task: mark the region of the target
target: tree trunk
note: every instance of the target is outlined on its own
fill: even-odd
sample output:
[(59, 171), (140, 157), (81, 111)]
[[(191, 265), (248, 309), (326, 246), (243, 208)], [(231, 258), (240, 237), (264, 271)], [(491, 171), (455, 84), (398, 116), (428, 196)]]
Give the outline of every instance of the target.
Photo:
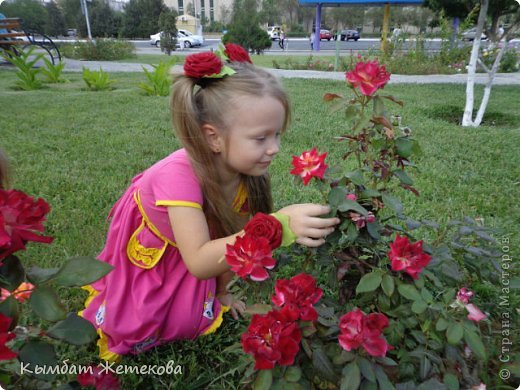
[(491, 70), (487, 72), (488, 74), (488, 81), (486, 84), (483, 97), (476, 117), (474, 123), (474, 127), (478, 127), (481, 123), (488, 103), (491, 90), (495, 75), (498, 70), (501, 60), (509, 43), (508, 41), (505, 41), (503, 45), (500, 49), (494, 62)]
[(468, 69), (468, 76), (466, 88), (466, 102), (461, 126), (466, 127), (470, 126), (475, 127), (479, 126), (473, 120), (474, 94), (474, 90), (476, 70), (480, 47), (481, 42), (480, 38), (482, 33), (487, 14), (489, 4), (489, 0), (482, 0), (481, 2), (479, 15), (472, 49)]

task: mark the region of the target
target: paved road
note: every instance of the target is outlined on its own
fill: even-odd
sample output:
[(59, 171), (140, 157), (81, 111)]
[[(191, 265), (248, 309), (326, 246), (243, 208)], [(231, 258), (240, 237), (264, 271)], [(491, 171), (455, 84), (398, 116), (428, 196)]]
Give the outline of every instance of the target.
[[(379, 49), (380, 45), (379, 39), (366, 38), (368, 39), (363, 38), (358, 41), (341, 41), (337, 42), (333, 40), (329, 41), (322, 41), (320, 47), (320, 52), (315, 52), (315, 54), (326, 55), (330, 55), (335, 54), (336, 49), (336, 45), (342, 54), (361, 51), (366, 51), (372, 49)], [(305, 38), (290, 38), (287, 42), (287, 46), (285, 52), (280, 48), (278, 41), (273, 41), (271, 48), (265, 50), (265, 54), (282, 54), (300, 52), (307, 54), (311, 53), (309, 40)], [(158, 53), (161, 50), (151, 45), (149, 41), (137, 40), (139, 41), (132, 41), (136, 47), (137, 51), (144, 54)], [(184, 50), (182, 51), (189, 52), (204, 50), (216, 49), (220, 43), (220, 39), (216, 38), (206, 38), (202, 47), (196, 48), (196, 47)], [(433, 39), (425, 42), (425, 49), (429, 51), (438, 51), (440, 48), (440, 39)], [(415, 43), (407, 42), (403, 46), (404, 51)]]
[[(266, 54), (277, 55), (298, 54), (303, 55), (307, 55), (311, 53), (322, 55), (335, 55), (336, 43), (341, 56), (353, 52), (361, 52), (380, 48), (380, 40), (372, 38), (361, 38), (358, 42), (352, 41), (321, 41), (320, 52), (311, 52), (308, 39), (302, 38), (290, 38), (285, 52), (279, 46), (278, 41), (274, 41), (271, 47), (263, 52)], [(178, 54), (208, 50), (217, 48), (220, 42), (220, 38), (206, 38), (202, 47), (196, 47), (175, 52)], [(155, 54), (160, 53), (160, 49), (154, 46), (150, 45), (150, 41), (144, 40), (133, 41), (138, 53), (147, 54)], [(441, 47), (441, 39), (430, 39), (424, 41), (424, 46), (425, 50), (430, 52), (439, 51)], [(415, 41), (409, 40), (403, 43), (402, 50), (415, 49)], [(520, 39), (516, 39), (510, 43), (520, 49)], [(459, 42), (460, 45), (471, 45), (471, 42)], [(488, 42), (483, 40), (482, 46), (487, 46)]]

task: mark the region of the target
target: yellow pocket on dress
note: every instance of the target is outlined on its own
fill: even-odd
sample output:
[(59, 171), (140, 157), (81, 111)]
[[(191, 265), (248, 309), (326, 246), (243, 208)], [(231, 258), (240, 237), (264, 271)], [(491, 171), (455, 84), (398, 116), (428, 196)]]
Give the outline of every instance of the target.
[(137, 266), (144, 269), (151, 269), (157, 264), (163, 255), (168, 245), (168, 243), (158, 237), (151, 231), (147, 227), (144, 218), (141, 224), (132, 235), (127, 245), (127, 254), (130, 261)]

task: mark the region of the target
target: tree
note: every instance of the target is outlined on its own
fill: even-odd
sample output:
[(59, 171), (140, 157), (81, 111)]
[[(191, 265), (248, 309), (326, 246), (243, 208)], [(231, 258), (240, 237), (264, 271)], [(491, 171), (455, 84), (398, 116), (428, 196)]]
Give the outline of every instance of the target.
[(146, 37), (159, 31), (159, 18), (161, 13), (169, 10), (168, 9), (162, 0), (130, 0), (124, 8), (122, 32), (124, 36), (129, 38)]
[(1, 9), (6, 17), (20, 17), (23, 21), (23, 28), (29, 30), (35, 30), (40, 32), (44, 32), (47, 19), (47, 10), (39, 1), (33, 0), (18, 0), (12, 3), (3, 2)]
[(160, 14), (159, 21), (159, 26), (163, 34), (160, 41), (161, 50), (165, 52), (166, 54), (171, 55), (171, 52), (175, 50), (177, 39), (176, 40), (177, 32), (176, 23), (176, 19), (178, 15), (177, 11), (168, 10)]
[(84, 18), (82, 14), (79, 0), (58, 0), (58, 4), (62, 12), (64, 20), (65, 26), (67, 28), (75, 28), (80, 30), (80, 24), (83, 19), (84, 22)]
[[(490, 70), (479, 57), (481, 43), (480, 39), (474, 39), (468, 69), (468, 79), (466, 87), (466, 101), (462, 121), (462, 126), (467, 127), (477, 127), (481, 124), (489, 99), (495, 75), (499, 68), (500, 62), (512, 36), (514, 31), (516, 31), (520, 25), (520, 14), (519, 7), (516, 5), (516, 13), (512, 24), (504, 33), (504, 42), (498, 52)], [(486, 0), (482, 0), (476, 28), (476, 37), (481, 36), (486, 20), (491, 3), (493, 4), (493, 15), (504, 15), (512, 9), (508, 5), (500, 1)], [(489, 77), (484, 89), (484, 94), (477, 113), (475, 119), (473, 119), (475, 77), (477, 64), (481, 65)], [(496, 40), (502, 38), (495, 34), (489, 36)], [(501, 10), (500, 6), (505, 6)]]
[(117, 37), (121, 26), (121, 18), (115, 11), (111, 9), (106, 0), (94, 0), (89, 8), (89, 14), (92, 36), (97, 37)]
[(45, 25), (45, 34), (52, 36), (57, 36), (65, 34), (65, 24), (63, 15), (60, 9), (54, 1), (50, 1), (52, 2), (46, 3), (45, 7), (47, 11), (47, 17)]
[(262, 10), (260, 13), (260, 17), (263, 22), (268, 24), (268, 26), (281, 24), (281, 11), (277, 0), (262, 0)]
[(260, 14), (257, 10), (256, 0), (235, 0), (233, 8), (232, 20), (229, 26), (229, 29), (222, 39), (223, 43), (227, 43), (232, 42), (240, 45), (247, 49), (258, 53), (271, 46), (271, 40), (266, 31), (260, 28)]

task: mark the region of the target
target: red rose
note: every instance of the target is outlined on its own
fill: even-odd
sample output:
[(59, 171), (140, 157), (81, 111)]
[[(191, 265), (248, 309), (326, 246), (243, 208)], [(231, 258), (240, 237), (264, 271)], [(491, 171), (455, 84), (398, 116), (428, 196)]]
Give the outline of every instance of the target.
[(296, 322), (289, 321), (281, 311), (271, 311), (264, 315), (254, 314), (246, 333), (242, 334), (241, 342), (244, 352), (252, 355), (255, 359), (255, 369), (270, 369), (274, 368), (276, 363), (282, 366), (288, 366), (293, 364), (295, 357), (299, 350), (299, 344), (301, 340), (301, 332)]
[(378, 61), (374, 60), (375, 61), (359, 62), (356, 65), (355, 70), (346, 73), (346, 80), (351, 83), (353, 87), (357, 88), (359, 87), (361, 93), (366, 96), (371, 96), (379, 89), (384, 87), (390, 78), (390, 73), (386, 71), (385, 66), (379, 66)]
[(252, 64), (252, 62), (248, 53), (242, 46), (236, 44), (230, 43), (229, 43), (225, 45), (225, 50), (224, 52), (231, 62), (247, 62)]
[(422, 246), (424, 242), (422, 240), (415, 243), (414, 244), (410, 243), (408, 237), (400, 237), (398, 234), (396, 238), (390, 245), (390, 251), (388, 255), (391, 261), (391, 268), (395, 271), (404, 271), (410, 275), (414, 279), (418, 279), (420, 271), (422, 273), (423, 268), (427, 266), (431, 259), (431, 256), (423, 252)]
[(9, 341), (15, 338), (15, 334), (8, 331), (10, 327), (12, 320), (11, 318), (4, 315), (4, 314), (0, 313), (0, 361), (14, 359), (18, 354), (9, 349), (5, 344)]
[(272, 252), (268, 240), (263, 237), (257, 238), (247, 235), (237, 238), (234, 245), (226, 245), (226, 251), (225, 256), (227, 263), (231, 265), (231, 270), (244, 279), (249, 275), (253, 281), (262, 281), (268, 278), (269, 275), (266, 269), (271, 269), (275, 266), (276, 262), (272, 257)]
[(272, 302), (283, 309), (292, 320), (313, 321), (317, 319), (318, 315), (316, 311), (313, 307), (321, 298), (323, 291), (317, 287), (315, 279), (309, 274), (301, 273), (289, 279), (278, 279), (275, 286), (275, 294), (272, 298)]
[(201, 78), (205, 76), (210, 76), (215, 74), (219, 74), (222, 70), (223, 64), (220, 58), (211, 52), (204, 52), (200, 53), (192, 54), (186, 57), (184, 67), (184, 72), (187, 77), (197, 78)]
[(245, 225), (244, 230), (246, 234), (256, 238), (264, 237), (268, 240), (270, 246), (273, 250), (277, 248), (281, 245), (283, 232), (281, 223), (273, 216), (264, 214), (259, 212), (255, 214), (253, 218)]
[(382, 336), (382, 332), (389, 324), (388, 319), (385, 315), (377, 313), (366, 315), (358, 308), (340, 317), (340, 334), (338, 338), (339, 343), (345, 350), (350, 351), (358, 348), (361, 346), (372, 356), (384, 357), (387, 351), (392, 348)]
[(294, 169), (290, 173), (294, 175), (301, 175), (304, 185), (307, 185), (312, 178), (312, 177), (316, 177), (322, 179), (328, 166), (324, 163), (327, 153), (323, 153), (322, 155), (318, 155), (316, 148), (311, 149), (313, 150), (303, 152), (301, 156), (293, 156), (292, 165), (293, 163)]
[(95, 386), (96, 390), (119, 390), (119, 381), (117, 377), (111, 372), (107, 370), (102, 370), (97, 366), (91, 365), (87, 367), (86, 372), (83, 372), (77, 375), (77, 380), (82, 387)]
[(43, 232), (44, 228), (45, 215), (50, 211), (50, 206), (41, 198), (35, 200), (31, 197), (20, 191), (14, 190), (4, 190), (0, 189), (0, 260), (21, 249), (25, 249), (25, 243), (29, 241), (48, 243), (52, 242), (53, 238), (51, 237), (37, 235), (35, 232)]

